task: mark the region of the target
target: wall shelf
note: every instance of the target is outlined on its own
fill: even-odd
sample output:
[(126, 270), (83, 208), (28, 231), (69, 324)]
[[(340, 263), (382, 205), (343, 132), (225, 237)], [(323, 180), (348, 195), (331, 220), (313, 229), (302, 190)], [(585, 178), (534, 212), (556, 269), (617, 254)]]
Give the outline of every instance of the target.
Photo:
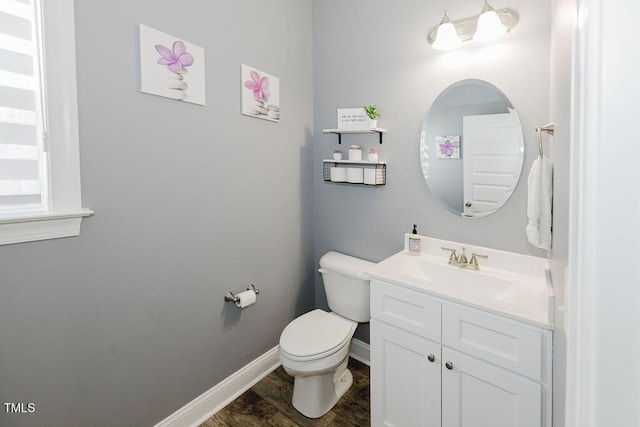
[(386, 129), (380, 128), (373, 128), (369, 129), (323, 129), (323, 133), (327, 134), (328, 133), (338, 134), (338, 143), (341, 144), (342, 134), (361, 134), (374, 133), (378, 133), (379, 137), (379, 143), (382, 144), (383, 140), (383, 133), (386, 133)]
[(367, 161), (363, 160), (359, 161), (351, 160), (335, 160), (327, 159), (323, 161), (323, 172), (324, 182), (371, 187), (381, 186), (386, 184), (386, 161)]

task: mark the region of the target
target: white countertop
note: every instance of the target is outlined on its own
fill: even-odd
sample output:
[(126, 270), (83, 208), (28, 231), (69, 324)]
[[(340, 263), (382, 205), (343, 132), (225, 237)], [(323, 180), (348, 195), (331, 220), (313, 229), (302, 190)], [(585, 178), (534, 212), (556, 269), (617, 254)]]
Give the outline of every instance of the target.
[[(446, 241), (420, 236), (422, 240), (422, 252), (419, 256), (409, 255), (406, 244), (404, 250), (380, 262), (366, 272), (373, 279), (377, 279), (444, 299), (484, 310), (546, 329), (553, 329), (553, 311), (554, 307), (553, 292), (548, 279), (546, 259)], [(459, 253), (462, 246), (467, 247), (467, 256), (470, 260), (472, 252), (488, 255), (488, 259), (480, 259), (480, 272), (448, 265), (448, 253), (440, 250), (441, 246), (457, 248)]]

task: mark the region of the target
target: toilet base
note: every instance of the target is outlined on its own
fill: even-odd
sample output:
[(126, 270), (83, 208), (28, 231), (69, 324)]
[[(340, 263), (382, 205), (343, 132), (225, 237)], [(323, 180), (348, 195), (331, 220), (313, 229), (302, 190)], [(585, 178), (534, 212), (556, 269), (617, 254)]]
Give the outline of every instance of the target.
[(353, 382), (353, 377), (351, 372), (347, 368), (348, 356), (335, 371), (330, 372), (317, 375), (305, 376), (295, 376), (292, 403), (297, 410), (308, 418), (318, 418), (330, 411), (337, 402), (351, 386)]

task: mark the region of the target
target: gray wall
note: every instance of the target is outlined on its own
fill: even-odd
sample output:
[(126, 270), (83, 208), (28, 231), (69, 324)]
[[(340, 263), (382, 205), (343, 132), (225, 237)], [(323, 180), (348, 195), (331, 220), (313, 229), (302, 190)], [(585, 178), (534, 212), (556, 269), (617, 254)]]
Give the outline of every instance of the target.
[(570, 161), (571, 115), (571, 73), (572, 47), (576, 16), (576, 0), (554, 0), (552, 4), (551, 81), (550, 101), (551, 117), (555, 124), (555, 134), (552, 141), (545, 146), (554, 163), (553, 243), (553, 247), (549, 254), (551, 272), (556, 304), (553, 350), (553, 427), (564, 427), (565, 421), (567, 346), (567, 328), (565, 324), (565, 313), (557, 308), (567, 304), (566, 281), (566, 270), (568, 265), (569, 239)]
[[(526, 177), (537, 152), (535, 126), (549, 121), (549, 83), (550, 1), (495, 0), (490, 3), (497, 9), (507, 7), (519, 12), (519, 25), (499, 43), (477, 47), (467, 43), (462, 50), (446, 53), (433, 50), (425, 38), (432, 27), (439, 23), (445, 7), (453, 20), (479, 14), (481, 4), (460, 0), (404, 0), (391, 2), (386, 0), (324, 0), (313, 2), (314, 90), (314, 241), (316, 262), (325, 251), (333, 249), (376, 262), (402, 249), (402, 236), (415, 222), (423, 235), (538, 256), (546, 256), (545, 252), (534, 248), (526, 242)], [(454, 82), (466, 78), (484, 79), (501, 89), (518, 111), (524, 129), (525, 151), (523, 175), (512, 197), (496, 214), (469, 221), (456, 216), (440, 205), (428, 190), (423, 178), (419, 160), (420, 127), (432, 103), (441, 91)], [(335, 135), (322, 135), (321, 129), (336, 127), (336, 108), (361, 106), (376, 103), (384, 116), (378, 124), (388, 130), (383, 145), (378, 147), (374, 136), (344, 136), (344, 145), (357, 144), (379, 148), (380, 158), (388, 162), (387, 185), (380, 188), (365, 188), (323, 183), (320, 159), (328, 157), (337, 144)], [(326, 303), (320, 278), (316, 273), (316, 304), (321, 307)], [(368, 341), (367, 326), (359, 328), (356, 337)]]
[[(0, 412), (0, 426), (153, 425), (277, 344), (282, 329), (296, 315), (313, 307), (312, 189), (311, 174), (312, 79), (311, 0), (281, 0), (266, 2), (239, 0), (182, 2), (165, 0), (111, 1), (84, 0), (76, 2), (77, 55), (83, 196), (84, 205), (97, 211), (95, 217), (84, 220), (81, 237), (0, 247), (0, 395), (2, 402), (35, 402), (36, 413), (10, 416)], [(206, 48), (207, 105), (203, 107), (138, 93), (137, 23), (143, 23)], [(282, 120), (277, 124), (240, 115), (240, 63), (251, 65), (280, 77)], [(241, 291), (251, 282), (261, 289), (257, 304), (241, 312), (222, 300), (226, 290)]]

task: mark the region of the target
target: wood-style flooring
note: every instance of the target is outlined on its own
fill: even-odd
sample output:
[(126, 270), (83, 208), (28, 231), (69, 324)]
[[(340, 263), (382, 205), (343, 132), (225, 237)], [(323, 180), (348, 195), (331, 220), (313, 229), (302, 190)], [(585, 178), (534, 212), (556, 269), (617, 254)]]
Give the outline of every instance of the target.
[(370, 425), (369, 366), (350, 358), (349, 367), (353, 375), (353, 385), (330, 411), (322, 417), (317, 419), (311, 419), (307, 418), (295, 410), (291, 403), (293, 387), (293, 379), (280, 367), (274, 371), (205, 422), (200, 427), (216, 427), (220, 426), (243, 427), (263, 426), (284, 427), (354, 426), (361, 427)]

